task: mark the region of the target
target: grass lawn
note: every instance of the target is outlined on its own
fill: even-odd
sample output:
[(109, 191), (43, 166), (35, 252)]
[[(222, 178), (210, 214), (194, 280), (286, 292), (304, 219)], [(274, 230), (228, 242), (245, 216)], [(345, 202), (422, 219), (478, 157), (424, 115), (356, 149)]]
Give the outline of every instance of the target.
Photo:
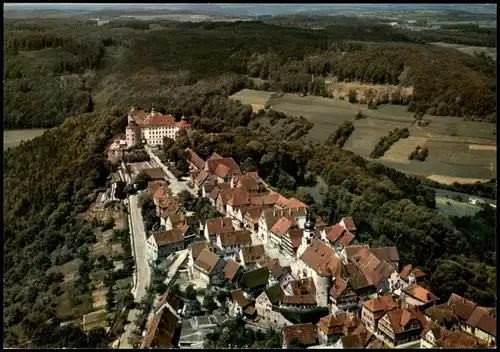
[(22, 130), (4, 130), (4, 149), (11, 148), (18, 146), (22, 141), (27, 141), (43, 134), (46, 129), (24, 129)]

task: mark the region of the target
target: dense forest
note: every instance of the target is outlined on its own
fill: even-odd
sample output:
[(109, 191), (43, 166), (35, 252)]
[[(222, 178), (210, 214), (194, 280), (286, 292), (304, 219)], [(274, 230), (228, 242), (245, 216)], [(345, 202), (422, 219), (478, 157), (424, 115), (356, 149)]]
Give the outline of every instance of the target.
[[(494, 62), (484, 55), (471, 56), (452, 49), (423, 44), (432, 41), (412, 37), (389, 26), (369, 23), (348, 25), (340, 23), (318, 30), (283, 27), (258, 22), (214, 23), (184, 23), (161, 20), (144, 22), (132, 21), (114, 21), (102, 26), (84, 22), (57, 20), (8, 20), (4, 26), (5, 107), (4, 128), (52, 127), (61, 123), (66, 117), (99, 109), (119, 106), (151, 104), (152, 99), (159, 104), (167, 105), (178, 96), (178, 89), (189, 90), (201, 80), (232, 73), (237, 77), (248, 76), (267, 79), (272, 89), (288, 92), (306, 92), (318, 95), (327, 95), (324, 82), (324, 76), (336, 76), (341, 81), (398, 84), (415, 87), (413, 97), (408, 109), (438, 115), (453, 115), (494, 119), (496, 108), (496, 70)], [(253, 87), (248, 79), (244, 86)]]
[[(4, 128), (58, 126), (38, 137), (4, 153), (4, 341), (7, 346), (21, 346), (29, 340), (34, 347), (102, 347), (102, 331), (84, 332), (61, 324), (55, 309), (67, 289), (75, 296), (81, 295), (88, 279), (83, 277), (70, 289), (62, 285), (62, 277), (47, 270), (77, 258), (86, 263), (88, 245), (95, 242), (94, 225), (75, 216), (86, 210), (106, 184), (113, 167), (106, 160), (105, 150), (113, 138), (124, 131), (127, 107), (149, 108), (154, 100), (159, 111), (188, 116), (194, 130), (180, 137), (175, 144), (178, 149), (190, 147), (205, 159), (214, 152), (234, 158), (246, 171), (255, 170), (273, 187), (288, 196), (301, 196), (300, 187), (313, 185), (317, 176), (321, 176), (328, 186), (324, 200), (319, 205), (307, 200), (313, 210), (329, 223), (335, 223), (343, 216), (353, 216), (359, 229), (359, 239), (374, 245), (397, 245), (402, 262), (420, 266), (430, 275), (429, 286), (443, 300), (453, 291), (487, 307), (495, 304), (496, 280), (494, 241), (496, 213), (488, 208), (473, 217), (449, 220), (436, 213), (434, 191), (417, 179), (362, 158), (339, 147), (352, 131), (352, 127), (346, 123), (324, 144), (304, 142), (303, 138), (314, 125), (302, 117), (293, 117), (271, 110), (253, 113), (251, 107), (228, 99), (228, 95), (252, 84), (244, 75), (258, 75), (279, 82), (276, 70), (295, 64), (297, 81), (311, 69), (305, 65), (313, 55), (330, 60), (325, 73), (339, 69), (347, 78), (371, 63), (365, 56), (371, 57), (375, 66), (370, 74), (381, 68), (388, 77), (398, 77), (408, 63), (399, 56), (408, 48), (409, 56), (416, 54), (408, 74), (416, 88), (414, 106), (446, 102), (441, 94), (450, 94), (460, 87), (463, 98), (455, 108), (459, 110), (489, 113), (494, 112), (476, 94), (495, 91), (497, 85), (489, 79), (488, 66), (474, 57), (427, 45), (338, 41), (331, 33), (271, 26), (253, 22), (228, 24), (168, 23), (161, 29), (151, 30), (53, 22), (10, 21), (6, 26), (5, 48), (5, 105)], [(213, 336), (212, 346), (224, 346)], [(496, 193), (493, 183), (485, 192)], [(443, 90), (434, 88), (444, 80)], [(350, 63), (341, 57), (355, 58)], [(427, 90), (417, 91), (428, 83)]]

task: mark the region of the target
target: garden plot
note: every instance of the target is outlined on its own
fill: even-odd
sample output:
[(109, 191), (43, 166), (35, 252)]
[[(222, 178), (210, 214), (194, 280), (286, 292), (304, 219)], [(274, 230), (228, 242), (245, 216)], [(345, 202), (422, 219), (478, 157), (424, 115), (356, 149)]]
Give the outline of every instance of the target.
[(399, 163), (410, 164), (408, 157), (416, 148), (418, 146), (423, 147), (428, 139), (424, 137), (414, 137), (410, 136), (407, 138), (403, 138), (398, 141), (391, 146), (380, 159), (385, 160), (397, 162)]

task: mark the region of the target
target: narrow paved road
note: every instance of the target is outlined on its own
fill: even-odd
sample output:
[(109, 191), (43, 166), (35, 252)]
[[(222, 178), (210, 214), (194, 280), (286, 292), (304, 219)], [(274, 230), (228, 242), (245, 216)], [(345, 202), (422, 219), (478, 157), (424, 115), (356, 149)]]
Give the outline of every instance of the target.
[(145, 296), (147, 287), (150, 281), (150, 270), (147, 258), (146, 234), (145, 231), (141, 211), (138, 205), (138, 195), (131, 195), (129, 198), (129, 204), (131, 220), (131, 228), (133, 237), (136, 268), (136, 284), (134, 292), (135, 301), (138, 302)]

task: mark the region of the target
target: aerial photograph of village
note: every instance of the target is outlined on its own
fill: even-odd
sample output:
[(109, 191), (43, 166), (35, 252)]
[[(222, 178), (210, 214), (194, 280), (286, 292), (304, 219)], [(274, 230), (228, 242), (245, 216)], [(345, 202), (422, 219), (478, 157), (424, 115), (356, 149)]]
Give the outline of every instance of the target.
[(497, 195), (496, 56), (496, 2), (448, 4), (320, 4), (4, 3), (4, 69), (3, 348), (192, 349), (250, 348), (255, 349), (467, 349), (496, 348), (496, 199)]

